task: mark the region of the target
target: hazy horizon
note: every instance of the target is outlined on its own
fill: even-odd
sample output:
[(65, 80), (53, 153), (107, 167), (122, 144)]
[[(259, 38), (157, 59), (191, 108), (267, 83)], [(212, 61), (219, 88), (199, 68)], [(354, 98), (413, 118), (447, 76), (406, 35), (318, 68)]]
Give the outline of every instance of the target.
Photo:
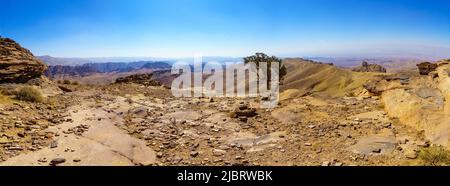
[(444, 58), (450, 56), (450, 3), (438, 0), (433, 2), (416, 0), (408, 1), (400, 0), (392, 1), (382, 0), (378, 1), (362, 0), (336, 1), (325, 0), (303, 1), (284, 0), (278, 1), (266, 0), (262, 1), (248, 0), (244, 1), (226, 0), (207, 1), (203, 0), (156, 0), (152, 1), (142, 0), (127, 1), (123, 0), (81, 0), (75, 1), (63, 0), (59, 1), (43, 0), (0, 0), (4, 8), (0, 14), (0, 35), (14, 39), (38, 56), (76, 57), (85, 58), (122, 56), (127, 57), (180, 58), (191, 57), (198, 53), (208, 56), (240, 57), (259, 52), (285, 57), (302, 57), (307, 56), (330, 57), (371, 57), (375, 56), (386, 57), (392, 56), (430, 58)]

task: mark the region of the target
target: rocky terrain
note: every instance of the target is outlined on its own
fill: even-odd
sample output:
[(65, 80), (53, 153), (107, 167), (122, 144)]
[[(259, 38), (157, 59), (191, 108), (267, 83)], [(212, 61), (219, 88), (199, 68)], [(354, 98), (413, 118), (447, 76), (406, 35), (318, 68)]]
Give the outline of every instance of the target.
[[(285, 166), (300, 165), (322, 166), (385, 165), (427, 165), (426, 159), (422, 159), (421, 152), (438, 145), (448, 148), (446, 135), (448, 131), (450, 100), (449, 62), (444, 60), (436, 63), (437, 68), (422, 76), (418, 71), (405, 74), (395, 74), (372, 72), (357, 72), (327, 64), (300, 59), (285, 59), (287, 74), (282, 85), (279, 106), (273, 109), (261, 109), (259, 104), (263, 98), (174, 98), (170, 91), (153, 78), (159, 78), (169, 81), (171, 76), (164, 72), (134, 75), (118, 79), (116, 84), (88, 85), (55, 82), (41, 76), (29, 80), (24, 83), (2, 83), (0, 98), (0, 165), (281, 165)], [(1, 52), (0, 59), (9, 59), (12, 52)], [(0, 64), (8, 64), (10, 60), (1, 60)], [(23, 99), (24, 95), (30, 95), (32, 99)], [(37, 99), (36, 92), (43, 95)], [(1, 74), (0, 78), (9, 76)]]

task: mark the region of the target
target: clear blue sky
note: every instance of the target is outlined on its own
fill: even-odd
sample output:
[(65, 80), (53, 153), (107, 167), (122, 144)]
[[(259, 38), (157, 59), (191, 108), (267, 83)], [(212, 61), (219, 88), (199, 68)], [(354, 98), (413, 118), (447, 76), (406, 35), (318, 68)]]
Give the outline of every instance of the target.
[(61, 57), (103, 57), (122, 56), (189, 57), (196, 53), (211, 56), (243, 56), (259, 51), (282, 56), (322, 56), (392, 54), (450, 55), (450, 2), (442, 0), (0, 0), (0, 35), (12, 38), (31, 50), (37, 55), (49, 55)]

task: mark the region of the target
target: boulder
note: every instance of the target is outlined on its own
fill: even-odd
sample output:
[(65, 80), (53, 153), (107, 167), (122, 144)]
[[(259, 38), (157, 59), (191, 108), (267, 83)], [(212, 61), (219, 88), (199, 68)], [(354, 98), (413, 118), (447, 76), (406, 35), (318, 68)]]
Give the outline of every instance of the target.
[(11, 39), (7, 38), (0, 38), (0, 83), (25, 83), (30, 80), (41, 76), (47, 68), (45, 64), (33, 56), (33, 55), (29, 50), (22, 47), (17, 43)]
[(438, 66), (438, 65), (433, 63), (427, 62), (422, 62), (424, 63), (417, 64), (418, 70), (419, 68), (419, 73), (422, 75), (428, 75), (430, 72), (435, 71)]
[(256, 109), (254, 108), (250, 108), (248, 104), (242, 103), (240, 104), (239, 104), (237, 108), (235, 108), (231, 115), (233, 118), (248, 117), (253, 117), (257, 115)]

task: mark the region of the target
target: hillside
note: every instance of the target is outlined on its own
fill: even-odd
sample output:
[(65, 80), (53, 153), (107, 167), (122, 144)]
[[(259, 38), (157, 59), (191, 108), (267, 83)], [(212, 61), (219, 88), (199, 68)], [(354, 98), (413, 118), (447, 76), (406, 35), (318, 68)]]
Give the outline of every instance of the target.
[(283, 82), (282, 90), (291, 90), (287, 92), (293, 93), (293, 96), (298, 96), (310, 94), (320, 94), (335, 97), (349, 95), (356, 95), (364, 92), (363, 85), (365, 82), (383, 74), (379, 73), (369, 73), (353, 72), (353, 71), (337, 67), (330, 64), (324, 64), (298, 58), (292, 59), (293, 58), (283, 60), (288, 72)]

